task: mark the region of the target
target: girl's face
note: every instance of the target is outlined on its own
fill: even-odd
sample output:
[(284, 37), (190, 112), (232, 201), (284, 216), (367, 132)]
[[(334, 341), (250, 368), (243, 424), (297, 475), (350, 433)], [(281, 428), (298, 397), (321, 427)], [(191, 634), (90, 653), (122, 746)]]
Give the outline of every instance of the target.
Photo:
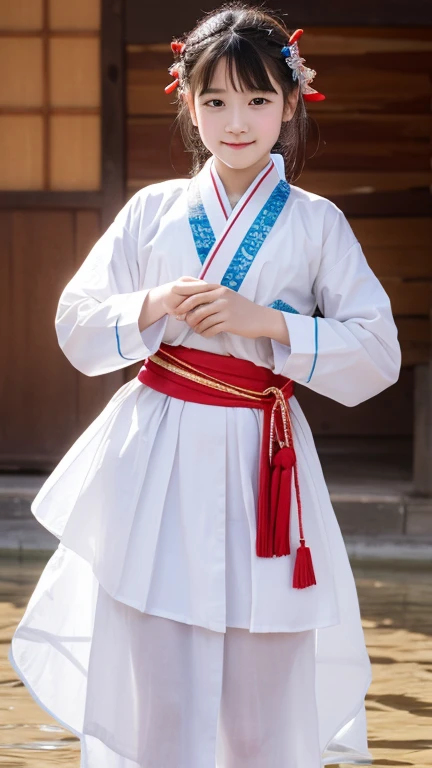
[(237, 91), (232, 87), (226, 65), (226, 59), (222, 58), (218, 63), (209, 90), (200, 96), (196, 95), (193, 100), (190, 92), (185, 94), (193, 123), (198, 129), (203, 143), (213, 156), (230, 168), (237, 169), (246, 169), (269, 157), (271, 151), (279, 136), (282, 122), (291, 119), (295, 111), (298, 97), (298, 88), (290, 95), (288, 104), (284, 107), (283, 94), (279, 86), (269, 73), (269, 78), (276, 92), (241, 91), (240, 86), (236, 81)]

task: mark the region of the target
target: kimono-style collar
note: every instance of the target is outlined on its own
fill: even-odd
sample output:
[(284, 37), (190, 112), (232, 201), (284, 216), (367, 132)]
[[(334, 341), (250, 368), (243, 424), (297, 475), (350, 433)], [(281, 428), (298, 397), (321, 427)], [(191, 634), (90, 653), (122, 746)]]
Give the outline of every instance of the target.
[(235, 207), (232, 209), (221, 181), (213, 165), (213, 157), (209, 158), (200, 172), (191, 182), (188, 195), (189, 219), (199, 259), (203, 267), (200, 277), (210, 282), (218, 282), (228, 286), (235, 290), (239, 289), (258, 252), (269, 234), (288, 198), (291, 189), (285, 178), (283, 159), (281, 155), (272, 154), (266, 167), (257, 175)]
[[(202, 202), (209, 216), (210, 222), (215, 232), (218, 232), (232, 214), (233, 212), (237, 213), (254, 188), (267, 173), (271, 169), (274, 180), (278, 179), (276, 173), (280, 179), (286, 180), (283, 156), (279, 154), (271, 153), (269, 162), (261, 172), (256, 176), (233, 209), (227, 195), (223, 184), (216, 170), (213, 155), (208, 159), (197, 177), (199, 185)], [(214, 206), (214, 192), (220, 205)]]

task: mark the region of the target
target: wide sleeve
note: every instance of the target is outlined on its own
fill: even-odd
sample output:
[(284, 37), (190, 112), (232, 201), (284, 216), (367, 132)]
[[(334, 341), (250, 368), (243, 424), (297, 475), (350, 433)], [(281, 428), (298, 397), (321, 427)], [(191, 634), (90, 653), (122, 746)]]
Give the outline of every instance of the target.
[(151, 246), (147, 244), (146, 231), (150, 229), (156, 213), (158, 201), (157, 196), (149, 197), (148, 188), (134, 195), (119, 213), (114, 221), (94, 246), (77, 272), (64, 289), (59, 300), (55, 321), (56, 332), (60, 347), (73, 366), (90, 377), (111, 372), (145, 359), (159, 348), (166, 325), (167, 314), (140, 333), (138, 322), (143, 303), (150, 287), (143, 287), (147, 267), (151, 252)]
[(315, 317), (283, 312), (290, 338), (290, 347), (272, 340), (275, 373), (279, 373), (315, 391), (347, 406), (354, 406), (381, 392), (398, 380), (401, 363), (401, 354), (396, 325), (393, 318), (389, 297), (368, 264), (361, 247), (343, 213), (335, 207), (333, 214), (335, 218), (329, 233), (324, 239), (320, 264), (313, 287), (316, 303), (323, 317)]

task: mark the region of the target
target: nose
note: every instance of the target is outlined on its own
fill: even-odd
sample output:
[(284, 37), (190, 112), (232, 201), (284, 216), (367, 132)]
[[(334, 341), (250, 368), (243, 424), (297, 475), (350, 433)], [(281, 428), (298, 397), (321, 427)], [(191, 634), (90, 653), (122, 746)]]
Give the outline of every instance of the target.
[(226, 132), (237, 135), (245, 133), (248, 133), (248, 129), (249, 131), (247, 120), (242, 108), (233, 108), (228, 116), (228, 118), (225, 129)]

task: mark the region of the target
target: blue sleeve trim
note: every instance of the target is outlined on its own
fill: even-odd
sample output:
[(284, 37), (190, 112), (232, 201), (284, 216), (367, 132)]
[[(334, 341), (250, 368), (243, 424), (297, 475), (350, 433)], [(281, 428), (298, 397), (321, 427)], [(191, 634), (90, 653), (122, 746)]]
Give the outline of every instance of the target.
[(126, 360), (136, 361), (141, 359), (141, 357), (137, 358), (130, 358), (123, 355), (121, 351), (119, 334), (118, 327), (119, 317), (116, 322), (115, 328), (117, 345), (118, 352), (121, 357)]
[(315, 343), (315, 351), (313, 363), (311, 371), (309, 377), (305, 383), (309, 383), (311, 379), (314, 372), (317, 360), (318, 354), (318, 318), (314, 316)]
[(297, 314), (300, 312), (287, 303), (279, 299), (273, 302), (273, 303), (269, 305), (269, 307), (274, 309), (292, 313)]

